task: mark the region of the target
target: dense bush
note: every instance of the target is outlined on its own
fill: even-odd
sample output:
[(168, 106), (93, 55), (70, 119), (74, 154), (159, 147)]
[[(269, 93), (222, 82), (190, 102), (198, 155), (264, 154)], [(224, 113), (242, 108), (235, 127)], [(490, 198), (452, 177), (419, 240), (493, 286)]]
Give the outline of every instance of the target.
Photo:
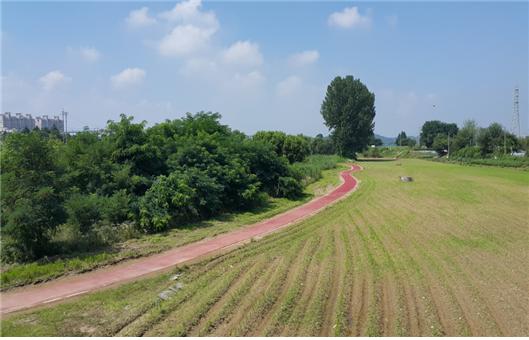
[(293, 199), (297, 198), (301, 196), (303, 187), (301, 183), (297, 179), (290, 177), (279, 177), (277, 193), (281, 196)]
[[(303, 188), (298, 173), (290, 163), (303, 161), (310, 152), (310, 139), (302, 136), (291, 136), (278, 132), (262, 132), (251, 138), (220, 123), (220, 115), (202, 112), (195, 115), (188, 114), (184, 118), (163, 122), (147, 128), (145, 122), (135, 123), (132, 117), (122, 116), (118, 122), (109, 121), (106, 129), (98, 133), (85, 131), (69, 137), (65, 145), (59, 134), (42, 131), (9, 134), (4, 138), (1, 152), (2, 168), (1, 178), (2, 186), (1, 199), (3, 254), (18, 260), (32, 259), (69, 249), (99, 246), (113, 241), (112, 229), (119, 225), (136, 226), (140, 231), (155, 232), (221, 213), (250, 208), (263, 201), (263, 195), (293, 198), (300, 196)], [(79, 238), (79, 243), (69, 242), (67, 238)]]
[[(151, 232), (165, 230), (172, 223), (181, 223), (190, 220), (196, 219), (199, 215), (198, 209), (193, 203), (196, 198), (196, 193), (194, 189), (189, 186), (189, 178), (180, 172), (173, 172), (168, 176), (160, 175), (151, 187), (142, 198), (140, 202), (140, 224), (147, 231)], [(208, 201), (206, 198), (202, 198), (203, 205), (206, 205)]]
[(291, 163), (302, 161), (305, 157), (309, 155), (311, 151), (309, 141), (310, 139), (300, 135), (296, 136), (292, 135), (288, 135), (279, 131), (259, 131), (252, 137), (256, 141), (266, 143), (270, 145), (276, 153), (277, 155), (286, 157), (289, 161)]
[(115, 224), (123, 222), (133, 218), (129, 212), (130, 208), (131, 200), (130, 195), (127, 194), (125, 190), (119, 190), (105, 200), (105, 204), (102, 209), (102, 213), (105, 220), (110, 223)]
[(105, 205), (104, 199), (96, 194), (83, 195), (79, 194), (74, 194), (65, 202), (65, 206), (68, 217), (68, 223), (78, 228), (80, 232), (84, 234), (90, 231), (91, 227), (96, 223), (102, 219), (102, 212)]

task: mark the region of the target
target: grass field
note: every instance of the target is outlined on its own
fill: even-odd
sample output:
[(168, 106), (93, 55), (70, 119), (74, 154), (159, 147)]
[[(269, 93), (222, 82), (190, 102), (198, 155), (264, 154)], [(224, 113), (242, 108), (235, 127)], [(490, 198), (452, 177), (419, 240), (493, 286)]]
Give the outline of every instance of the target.
[(291, 200), (284, 198), (269, 198), (267, 204), (251, 211), (225, 214), (207, 221), (203, 221), (172, 229), (166, 232), (140, 236), (91, 253), (80, 254), (44, 261), (3, 266), (0, 273), (1, 290), (57, 278), (66, 274), (86, 272), (104, 266), (116, 263), (124, 260), (136, 258), (156, 253), (203, 239), (207, 237), (211, 237), (266, 219), (303, 204), (315, 196), (319, 196), (325, 194), (340, 183), (338, 174), (347, 167), (337, 163), (340, 159), (333, 156), (318, 156), (324, 160), (326, 159), (332, 163), (327, 165), (327, 169), (322, 171), (320, 177), (305, 188), (303, 197), (297, 200)]
[[(469, 167), (418, 160), (408, 159), (392, 162), (363, 163), (365, 170), (355, 175), (361, 180), (359, 189), (351, 196), (305, 221), (226, 254), (189, 266), (177, 268), (183, 288), (168, 300), (161, 301), (157, 294), (175, 284), (169, 274), (141, 280), (117, 288), (99, 292), (57, 305), (12, 315), (2, 320), (2, 335), (367, 335), (529, 335), (529, 290), (528, 243), (529, 173), (512, 169)], [(403, 183), (397, 179), (399, 175), (413, 176), (415, 182)]]

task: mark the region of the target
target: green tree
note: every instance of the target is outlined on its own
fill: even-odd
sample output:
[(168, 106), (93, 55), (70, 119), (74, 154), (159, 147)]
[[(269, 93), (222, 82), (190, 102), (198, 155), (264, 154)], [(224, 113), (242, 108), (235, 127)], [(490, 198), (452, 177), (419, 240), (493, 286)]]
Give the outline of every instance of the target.
[(292, 169), (285, 157), (281, 157), (276, 154), (272, 146), (268, 143), (252, 139), (242, 143), (243, 149), (242, 158), (247, 160), (248, 166), (251, 173), (256, 175), (262, 190), (272, 196), (277, 197), (284, 197), (284, 194), (292, 191), (282, 188), (282, 185), (289, 184), (283, 179), (288, 177), (293, 178), (294, 176)]
[(398, 135), (395, 141), (395, 144), (399, 146), (406, 145), (408, 138), (405, 132), (403, 131), (401, 131)]
[(453, 137), (458, 133), (458, 126), (454, 123), (446, 123), (436, 120), (432, 121), (428, 121), (424, 123), (421, 130), (420, 139), (421, 144), (429, 148), (433, 147), (434, 140), (438, 134), (442, 134)]
[(83, 235), (89, 232), (94, 224), (98, 223), (102, 218), (103, 210), (106, 204), (105, 199), (95, 194), (84, 195), (80, 194), (73, 194), (65, 203), (65, 207), (67, 212), (69, 224), (76, 227)]
[(453, 137), (453, 150), (456, 151), (463, 148), (472, 146), (477, 145), (477, 139), (479, 132), (479, 128), (474, 120), (468, 120), (463, 123), (462, 128), (458, 131), (457, 135)]
[(301, 136), (288, 135), (285, 139), (283, 145), (283, 155), (288, 159), (290, 163), (299, 162), (303, 161), (310, 153), (310, 149), (309, 144), (305, 138)]
[(409, 138), (404, 131), (401, 131), (397, 137), (395, 143), (396, 145), (401, 146), (407, 146), (413, 148), (416, 144), (416, 140), (412, 138)]
[(526, 152), (526, 157), (529, 157), (529, 136), (525, 136), (525, 137), (519, 139), (520, 148)]
[(487, 156), (493, 154), (499, 155), (507, 153), (519, 149), (519, 143), (516, 137), (512, 134), (508, 132), (498, 123), (492, 123), (490, 126), (482, 130), (478, 138), (478, 145), (480, 149), (482, 156)]
[(131, 197), (125, 190), (119, 190), (105, 200), (105, 204), (102, 210), (102, 215), (105, 221), (114, 224), (123, 222), (132, 218), (133, 217), (130, 211)]
[(445, 155), (448, 150), (448, 136), (444, 134), (438, 133), (435, 137), (431, 146), (439, 155)]
[(195, 192), (188, 184), (187, 178), (181, 172), (174, 172), (167, 176), (159, 176), (153, 184), (147, 191), (140, 201), (140, 225), (148, 232), (156, 232), (168, 229), (172, 224), (185, 222), (196, 219), (199, 215), (193, 203), (195, 196)]
[(311, 150), (311, 154), (335, 154), (335, 150), (334, 145), (331, 138), (329, 137), (325, 137), (321, 134), (318, 134), (316, 137), (311, 139), (310, 146)]
[(287, 136), (284, 132), (278, 131), (259, 131), (254, 134), (253, 139), (259, 141), (264, 142), (270, 144), (273, 148), (277, 155), (283, 155), (284, 145)]
[(162, 163), (161, 155), (156, 147), (148, 142), (147, 134), (145, 130), (145, 126), (146, 122), (137, 123), (133, 123), (133, 117), (122, 114), (119, 122), (108, 121), (104, 138), (109, 140), (112, 145), (112, 152), (111, 157), (114, 162), (125, 165), (129, 165), (133, 174), (144, 177), (148, 177), (155, 176), (161, 173)]
[(301, 135), (296, 136), (292, 135), (288, 135), (283, 132), (277, 131), (258, 131), (253, 137), (254, 140), (266, 143), (272, 146), (273, 150), (277, 153), (277, 155), (286, 157), (289, 161), (291, 163), (302, 161), (304, 158), (310, 154), (310, 147), (308, 139)]
[(343, 77), (336, 77), (327, 88), (327, 92), (321, 107), (321, 113), (325, 121), (326, 126), (331, 130), (331, 135), (335, 144), (337, 152), (341, 155), (347, 157), (356, 158), (356, 153), (365, 149), (368, 144), (369, 138), (373, 133), (374, 126), (375, 108), (374, 103), (375, 97), (361, 81), (350, 76)]
[[(61, 172), (56, 163), (57, 157), (56, 146), (53, 140), (48, 140), (37, 131), (26, 133), (14, 133), (7, 136), (2, 145), (1, 156), (2, 171), (1, 176), (1, 195), (2, 236), (8, 238), (7, 247), (12, 256), (18, 259), (33, 259), (50, 253), (49, 242), (56, 226), (64, 221), (64, 211), (62, 205), (61, 184), (59, 180)], [(7, 242), (3, 242), (5, 247)]]
[(114, 189), (113, 173), (120, 169), (119, 165), (112, 161), (111, 156), (113, 150), (111, 142), (108, 138), (101, 139), (95, 132), (83, 131), (68, 139), (67, 143), (60, 154), (58, 158), (65, 170), (65, 185), (70, 188), (77, 187), (82, 194), (96, 193), (103, 194), (110, 194)]

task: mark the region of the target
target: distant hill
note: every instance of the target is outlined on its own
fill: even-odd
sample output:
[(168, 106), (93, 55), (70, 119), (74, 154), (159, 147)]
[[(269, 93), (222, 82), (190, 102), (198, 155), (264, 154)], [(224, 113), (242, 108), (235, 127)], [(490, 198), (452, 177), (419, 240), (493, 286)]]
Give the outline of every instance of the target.
[(375, 133), (375, 138), (381, 139), (383, 143), (383, 145), (387, 146), (394, 145), (395, 145), (395, 143), (396, 137), (387, 137), (376, 134)]

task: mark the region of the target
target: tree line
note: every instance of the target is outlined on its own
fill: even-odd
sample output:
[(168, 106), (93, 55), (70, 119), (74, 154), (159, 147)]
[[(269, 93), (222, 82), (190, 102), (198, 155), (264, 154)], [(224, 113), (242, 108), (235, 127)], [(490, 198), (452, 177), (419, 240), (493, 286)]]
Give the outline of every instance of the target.
[[(466, 120), (460, 128), (456, 123), (448, 123), (437, 120), (432, 120), (424, 123), (421, 129), (419, 142), (421, 147), (435, 150), (440, 155), (446, 155), (450, 150), (450, 157), (461, 158), (483, 158), (503, 156), (512, 154), (514, 152), (526, 151), (526, 155), (529, 155), (529, 137), (519, 138), (510, 132), (498, 123), (491, 123), (488, 127), (482, 128), (473, 120)], [(396, 145), (415, 147), (416, 142), (412, 139), (409, 139), (403, 130), (397, 137)]]
[(92, 238), (94, 230), (99, 224), (114, 225), (129, 221), (142, 233), (152, 233), (227, 212), (249, 209), (263, 203), (267, 196), (297, 198), (302, 194), (302, 175), (292, 164), (303, 160), (310, 154), (333, 154), (335, 150), (330, 138), (319, 135), (314, 138), (300, 135), (295, 136), (275, 131), (261, 131), (251, 137), (221, 124), (219, 114), (201, 112), (196, 114), (187, 114), (184, 118), (166, 121), (147, 128), (145, 122), (134, 122), (133, 117), (122, 115), (119, 121), (109, 121), (102, 133), (84, 131), (68, 137), (66, 144), (61, 135), (53, 131), (30, 131), (8, 134), (2, 137), (1, 162), (1, 200), (2, 256), (12, 260), (30, 260), (62, 251), (52, 247), (50, 242), (59, 225), (67, 225), (78, 238)]

